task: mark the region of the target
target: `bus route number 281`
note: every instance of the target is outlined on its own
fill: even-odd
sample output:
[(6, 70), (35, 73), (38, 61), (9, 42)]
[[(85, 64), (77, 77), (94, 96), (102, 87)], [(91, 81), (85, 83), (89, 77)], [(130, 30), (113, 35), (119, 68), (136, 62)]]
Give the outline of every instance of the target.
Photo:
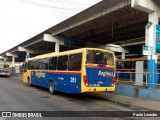
[(76, 83), (76, 77), (70, 77), (70, 82), (72, 83)]

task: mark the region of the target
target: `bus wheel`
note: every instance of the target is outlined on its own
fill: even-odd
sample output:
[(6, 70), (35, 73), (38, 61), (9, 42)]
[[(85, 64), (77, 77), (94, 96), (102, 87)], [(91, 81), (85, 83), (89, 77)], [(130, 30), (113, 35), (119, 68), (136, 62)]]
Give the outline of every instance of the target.
[(49, 84), (49, 91), (52, 95), (53, 94), (55, 93), (54, 86), (54, 82), (50, 81)]
[(28, 77), (27, 81), (27, 85), (31, 87), (32, 87), (31, 81), (29, 77)]

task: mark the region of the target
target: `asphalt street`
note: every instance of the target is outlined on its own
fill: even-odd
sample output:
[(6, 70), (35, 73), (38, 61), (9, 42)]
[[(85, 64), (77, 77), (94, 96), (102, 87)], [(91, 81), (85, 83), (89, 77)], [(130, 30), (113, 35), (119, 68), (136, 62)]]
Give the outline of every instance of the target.
[[(8, 77), (0, 77), (0, 111), (133, 111), (138, 110), (142, 111), (144, 110), (148, 110), (148, 109), (130, 106), (124, 106), (126, 105), (119, 104), (112, 102), (100, 97), (95, 93), (87, 94), (66, 94), (59, 92), (53, 95), (50, 94), (47, 89), (41, 88), (36, 86), (30, 87), (23, 83), (22, 79), (18, 79), (14, 77), (6, 78)], [(108, 118), (111, 119), (117, 120), (122, 119), (141, 119), (139, 118)], [(82, 118), (85, 119), (98, 119), (94, 117), (96, 116), (96, 114), (91, 118)], [(65, 119), (59, 117), (55, 119)], [(69, 119), (74, 120), (74, 118), (66, 118)], [(83, 119), (80, 117), (75, 119)], [(103, 117), (104, 118), (97, 118), (100, 119), (107, 119)], [(44, 118), (47, 119), (54, 119), (52, 118)]]

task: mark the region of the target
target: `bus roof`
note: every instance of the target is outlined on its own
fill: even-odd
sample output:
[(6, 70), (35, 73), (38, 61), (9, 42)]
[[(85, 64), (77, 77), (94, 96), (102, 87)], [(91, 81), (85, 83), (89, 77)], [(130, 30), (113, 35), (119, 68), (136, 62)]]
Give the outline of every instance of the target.
[(38, 59), (51, 57), (56, 56), (60, 56), (68, 54), (73, 54), (83, 52), (83, 51), (88, 49), (89, 50), (99, 50), (112, 53), (112, 54), (115, 52), (112, 51), (99, 48), (79, 48), (81, 49), (76, 49), (62, 52), (54, 52), (41, 55), (36, 56), (31, 58), (28, 58), (27, 61), (34, 60)]

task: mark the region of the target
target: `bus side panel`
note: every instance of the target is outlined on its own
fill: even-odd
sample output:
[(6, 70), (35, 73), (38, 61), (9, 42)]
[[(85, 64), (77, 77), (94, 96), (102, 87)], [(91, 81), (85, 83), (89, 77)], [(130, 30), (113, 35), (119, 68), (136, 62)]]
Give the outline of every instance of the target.
[(23, 75), (23, 82), (26, 83), (27, 83), (27, 72), (24, 72)]
[(33, 85), (37, 85), (43, 87), (48, 88), (48, 72), (44, 71), (33, 71), (32, 74), (32, 83)]
[(63, 73), (49, 72), (49, 76), (48, 74), (49, 79), (52, 79), (54, 82), (55, 86), (55, 90), (67, 93), (81, 93), (81, 74), (73, 74), (75, 73), (69, 74)]
[(39, 80), (36, 76), (36, 71), (32, 71), (31, 74), (31, 83), (34, 85), (38, 85), (39, 84)]
[(68, 75), (68, 82), (67, 80), (69, 87), (68, 85), (69, 93), (81, 93), (81, 75)]

